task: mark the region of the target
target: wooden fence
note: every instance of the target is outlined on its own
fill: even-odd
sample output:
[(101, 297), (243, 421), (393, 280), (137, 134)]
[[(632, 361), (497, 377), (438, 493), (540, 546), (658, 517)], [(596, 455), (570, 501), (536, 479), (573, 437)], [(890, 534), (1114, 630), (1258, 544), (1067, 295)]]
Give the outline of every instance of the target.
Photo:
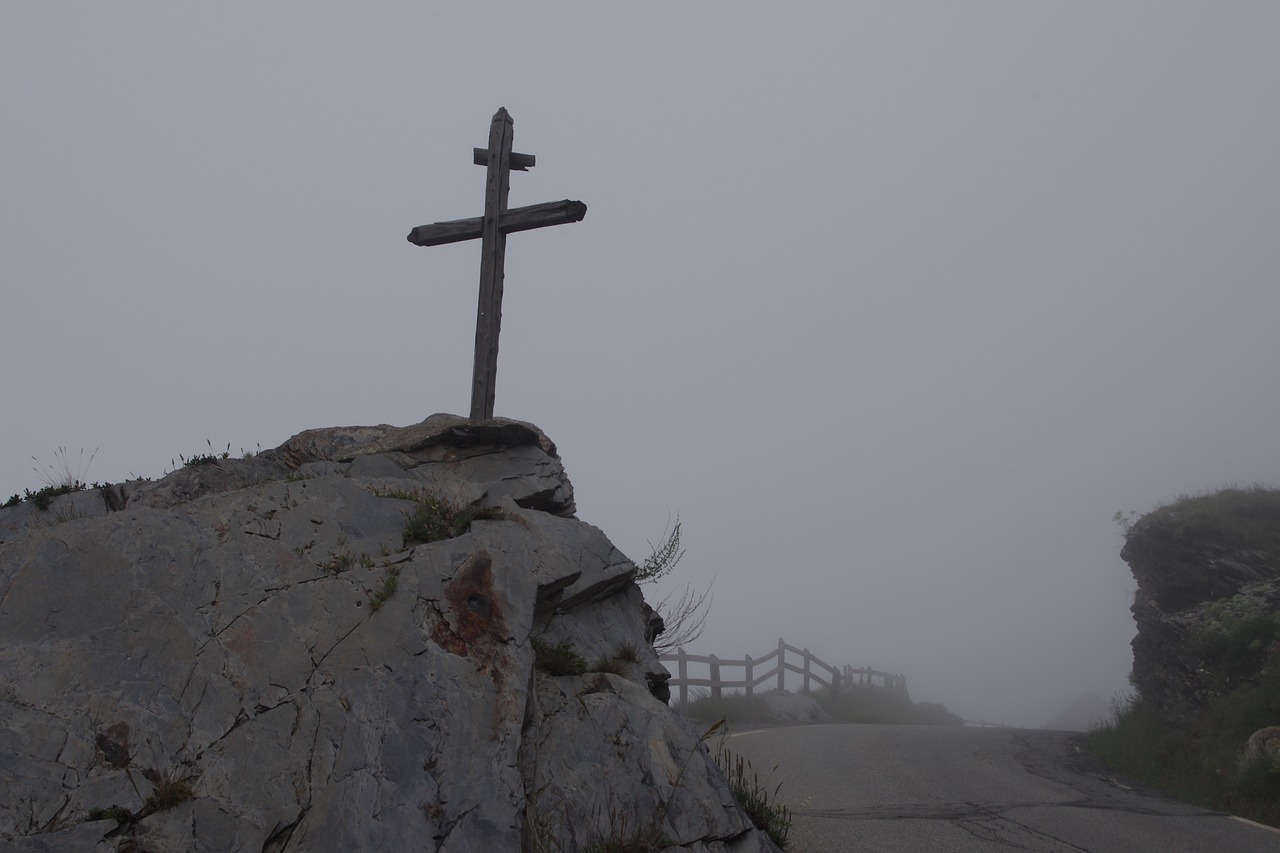
[[(688, 654), (681, 648), (660, 658), (664, 663), (676, 663), (675, 671), (668, 683), (670, 687), (678, 688), (680, 707), (688, 707), (689, 687), (707, 687), (713, 699), (719, 699), (723, 689), (742, 689), (748, 697), (754, 694), (755, 688), (772, 680), (773, 684), (768, 689), (784, 689), (786, 673), (791, 672), (802, 676), (802, 692), (809, 692), (815, 685), (839, 693), (860, 685), (872, 685), (907, 695), (906, 677), (869, 668), (834, 667), (816, 657), (807, 649), (795, 648), (780, 638), (777, 647), (767, 655), (756, 659), (746, 655), (742, 660), (722, 660), (714, 655), (703, 656)], [(689, 677), (690, 663), (707, 666), (707, 678)], [(742, 678), (735, 680), (724, 679), (724, 668), (742, 669)]]

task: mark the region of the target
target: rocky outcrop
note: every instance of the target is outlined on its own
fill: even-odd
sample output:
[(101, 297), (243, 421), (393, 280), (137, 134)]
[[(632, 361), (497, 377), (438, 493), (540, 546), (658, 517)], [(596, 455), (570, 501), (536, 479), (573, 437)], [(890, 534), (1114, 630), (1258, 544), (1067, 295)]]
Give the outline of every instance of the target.
[(1216, 494), (1184, 499), (1142, 517), (1128, 530), (1121, 556), (1128, 563), (1138, 585), (1132, 610), (1138, 628), (1132, 647), (1134, 685), (1171, 723), (1186, 723), (1209, 701), (1250, 683), (1273, 656), (1280, 610), (1280, 492), (1230, 489)]
[[(683, 850), (776, 850), (738, 806), (698, 732), (652, 693), (667, 677), (645, 637), (649, 622), (631, 563), (599, 530), (576, 519), (571, 487), (552, 443), (532, 425), (504, 420), (477, 422), (442, 414), (406, 429), (386, 426), (311, 430), (254, 457), (187, 466), (156, 482), (138, 481), (56, 497), (46, 511), (26, 503), (0, 511), (0, 846), (17, 851), (464, 851), (577, 850), (593, 841), (647, 833)], [(409, 517), (444, 507), (470, 508), (476, 518), (437, 542), (405, 537)], [(539, 668), (537, 645), (569, 650), (587, 665), (581, 674), (553, 675)]]

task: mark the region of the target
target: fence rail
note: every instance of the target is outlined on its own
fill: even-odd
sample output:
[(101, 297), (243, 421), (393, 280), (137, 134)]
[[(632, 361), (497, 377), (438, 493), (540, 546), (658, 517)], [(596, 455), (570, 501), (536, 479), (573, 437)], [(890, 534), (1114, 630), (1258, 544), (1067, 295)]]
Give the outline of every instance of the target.
[[(681, 648), (660, 657), (660, 661), (675, 663), (676, 669), (668, 683), (669, 687), (678, 688), (680, 707), (688, 707), (689, 687), (707, 687), (713, 699), (719, 699), (723, 689), (741, 689), (749, 696), (754, 695), (755, 688), (773, 680), (775, 689), (784, 690), (786, 673), (791, 672), (802, 676), (802, 692), (809, 692), (814, 684), (838, 693), (860, 685), (871, 685), (907, 695), (905, 676), (868, 668), (835, 667), (819, 659), (808, 650), (791, 646), (780, 638), (777, 647), (766, 655), (755, 659), (748, 655), (740, 660), (721, 659), (714, 655), (705, 656), (688, 654)], [(707, 678), (690, 677), (689, 664), (706, 665)], [(722, 673), (725, 668), (743, 670), (739, 680), (727, 680)]]

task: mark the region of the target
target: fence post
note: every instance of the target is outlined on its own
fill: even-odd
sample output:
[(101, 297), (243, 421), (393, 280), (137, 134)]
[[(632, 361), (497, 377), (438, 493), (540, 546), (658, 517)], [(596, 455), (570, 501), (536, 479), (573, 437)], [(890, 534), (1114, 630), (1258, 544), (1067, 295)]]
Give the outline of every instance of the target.
[(750, 655), (745, 655), (745, 679), (746, 683), (745, 692), (748, 697), (753, 696), (753, 662)]
[(810, 690), (811, 662), (811, 652), (805, 647), (803, 659), (803, 685), (802, 692), (808, 694)]
[(688, 702), (687, 663), (685, 650), (680, 646), (677, 651), (680, 698), (680, 706), (682, 711), (687, 710)]
[(720, 665), (718, 659), (715, 655), (709, 655), (709, 661), (712, 699), (718, 700), (721, 698), (720, 673)]
[(779, 638), (778, 645), (777, 680), (777, 690), (781, 691), (784, 690), (785, 664), (785, 644), (782, 638)]

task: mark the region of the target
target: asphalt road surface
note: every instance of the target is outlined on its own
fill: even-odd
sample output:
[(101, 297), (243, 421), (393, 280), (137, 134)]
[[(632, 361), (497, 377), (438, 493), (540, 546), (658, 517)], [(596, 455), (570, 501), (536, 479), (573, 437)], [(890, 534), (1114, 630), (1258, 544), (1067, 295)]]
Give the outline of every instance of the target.
[(727, 749), (749, 760), (762, 781), (772, 772), (768, 787), (783, 783), (776, 799), (793, 808), (790, 853), (840, 853), (844, 851), (1087, 851), (1091, 853), (1280, 852), (1280, 832), (1222, 814), (1136, 790), (1077, 749), (1071, 733), (1016, 729), (838, 724), (747, 730), (729, 736)]

